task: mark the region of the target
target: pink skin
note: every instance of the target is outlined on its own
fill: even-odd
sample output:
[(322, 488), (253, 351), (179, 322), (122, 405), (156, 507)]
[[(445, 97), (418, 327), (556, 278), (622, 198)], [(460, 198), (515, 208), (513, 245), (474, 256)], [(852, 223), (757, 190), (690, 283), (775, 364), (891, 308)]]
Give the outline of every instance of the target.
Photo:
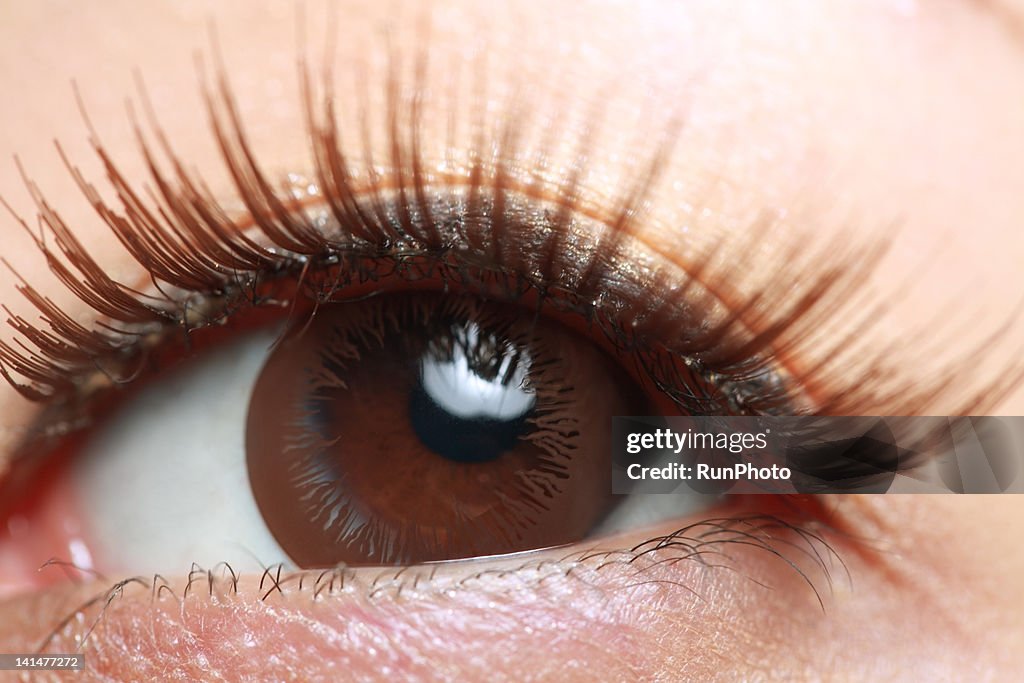
[[(588, 167), (595, 203), (616, 193), (649, 156), (635, 152), (645, 104), (682, 101), (688, 117), (663, 183), (653, 198), (644, 239), (685, 246), (678, 226), (693, 227), (687, 234), (741, 233), (765, 207), (787, 210), (780, 234), (827, 239), (850, 224), (866, 242), (900, 224), (892, 248), (871, 284), (892, 310), (864, 339), (879, 348), (895, 339), (905, 376), (929, 380), (934, 355), (965, 353), (1015, 309), (1023, 263), (1024, 89), (1019, 2), (912, 3), (892, 1), (812, 3), (713, 3), (521, 3), (481, 18), (473, 2), (432, 2), (439, 20), (430, 38), (431, 57), (473, 54), (486, 27), (490, 92), (518, 77), (527, 108), (541, 112), (603, 96), (607, 116)], [(188, 557), (167, 570), (167, 590), (146, 579), (114, 594), (87, 646), (90, 674), (126, 680), (252, 678), (309, 680), (450, 678), (456, 680), (1015, 679), (1024, 665), (1024, 627), (1017, 610), (1024, 595), (1024, 498), (891, 496), (836, 503), (848, 531), (864, 543), (824, 532), (851, 574), (831, 565), (832, 590), (812, 559), (790, 553), (822, 595), (825, 611), (792, 567), (761, 549), (728, 547), (730, 569), (708, 569), (691, 560), (654, 566), (570, 564), (585, 547), (445, 566), (429, 582), (366, 568), (348, 579), (345, 590), (313, 599), (315, 580), (287, 579), (279, 593), (255, 575), (242, 576), (236, 592), (222, 575), (211, 590), (201, 575), (186, 593)], [(199, 2), (147, 3), (144, 8), (25, 5), (0, 26), (0, 80), (6, 93), (0, 152), (18, 154), (67, 219), (115, 272), (138, 276), (79, 196), (47, 144), (56, 135), (89, 177), (99, 179), (66, 84), (74, 76), (107, 145), (129, 175), (142, 173), (122, 116), (134, 66), (145, 75), (165, 129), (186, 162), (202, 169), (217, 190), (227, 187), (199, 111), (190, 50), (202, 46), (207, 16), (213, 14), (245, 117), (264, 166), (274, 170), (306, 170), (308, 163), (294, 91), (293, 6), (268, 2), (210, 9)], [(23, 593), (0, 601), (0, 652), (31, 651), (86, 600), (106, 595), (113, 579), (39, 589), (30, 569), (69, 547), (60, 505), (39, 512), (41, 549), (18, 543), (17, 568), (11, 568), (10, 540), (0, 542), (0, 591)], [(338, 43), (338, 65), (382, 60), (375, 28), (387, 17), (395, 44), (415, 45), (419, 25), (412, 11), (348, 1), (338, 4), (339, 24), (355, 38)], [(4, 232), (4, 255), (27, 278), (77, 314), (87, 313), (49, 281), (26, 236), (12, 229)], [(0, 467), (37, 410), (0, 385)], [(48, 642), (50, 651), (73, 650), (99, 614), (95, 604)], [(34, 215), (13, 164), (0, 164), (0, 193), (24, 216)], [(625, 548), (699, 518), (593, 542), (604, 549)], [(976, 360), (979, 375), (1011, 363), (1015, 347), (1011, 343)], [(751, 258), (747, 287), (771, 279), (771, 258)], [(29, 312), (0, 272), (0, 299), (20, 315)], [(1024, 392), (1018, 391), (997, 407), (1000, 414), (1024, 413)], [(575, 148), (553, 148), (550, 168), (573, 164)], [(319, 2), (308, 2), (311, 26), (325, 14)], [(942, 404), (953, 405), (968, 387), (952, 387)], [(424, 129), (443, 132), (447, 118), (438, 115)]]
[[(108, 583), (65, 588), (9, 601), (0, 641), (13, 650), (36, 644), (68, 613), (68, 606), (100, 597), (48, 643), (53, 651), (71, 650), (111, 597), (87, 651), (92, 672), (132, 679), (155, 676), (319, 679), (344, 670), (356, 678), (415, 678), (439, 675), (471, 680), (527, 670), (540, 678), (592, 680), (595, 667), (617, 681), (657, 670), (700, 680), (764, 675), (805, 677), (824, 671), (853, 671), (870, 675), (914, 670), (933, 680), (954, 671), (981, 674), (1014, 664), (1016, 635), (1011, 618), (985, 606), (993, 598), (1018, 605), (1021, 589), (996, 582), (991, 575), (1020, 558), (1012, 557), (993, 567), (971, 559), (948, 563), (951, 552), (964, 559), (984, 552), (1003, 532), (983, 529), (972, 537), (947, 538), (944, 531), (914, 517), (916, 502), (910, 495), (890, 499), (843, 504), (876, 531), (895, 524), (916, 540), (897, 540), (863, 558), (841, 538), (829, 538), (848, 566), (850, 580), (838, 564), (831, 564), (832, 590), (817, 565), (792, 555), (822, 594), (824, 614), (808, 585), (785, 563), (753, 548), (726, 549), (728, 569), (710, 568), (692, 560), (661, 564), (607, 564), (607, 558), (571, 563), (562, 550), (533, 556), (455, 564), (431, 574), (426, 570), (362, 570), (334, 583), (318, 572), (282, 578), (280, 592), (271, 577), (243, 576), (234, 591), (229, 574), (215, 571), (212, 591), (205, 573), (195, 576), (186, 598), (183, 579), (125, 585), (123, 592), (107, 593)], [(939, 512), (977, 514), (981, 505), (943, 498)], [(608, 539), (610, 547), (627, 546), (631, 538)], [(988, 627), (980, 632), (970, 622), (980, 617)], [(964, 600), (977, 608), (964, 617)], [(973, 654), (965, 663), (964, 647)]]
[(0, 598), (13, 595), (26, 588), (39, 589), (60, 581), (66, 577), (65, 572), (41, 569), (41, 559), (77, 557), (80, 565), (91, 566), (93, 541), (82, 527), (82, 509), (65, 477), (46, 486), (47, 490), (40, 501), (29, 510), (8, 518), (6, 528), (0, 534)]

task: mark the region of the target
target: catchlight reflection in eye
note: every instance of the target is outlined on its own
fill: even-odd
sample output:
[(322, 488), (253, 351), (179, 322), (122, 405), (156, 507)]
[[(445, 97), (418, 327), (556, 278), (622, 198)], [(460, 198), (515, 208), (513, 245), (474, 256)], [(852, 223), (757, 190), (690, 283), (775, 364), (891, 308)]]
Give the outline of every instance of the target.
[[(528, 418), (536, 402), (536, 393), (525, 385), (528, 376), (530, 353), (509, 347), (502, 349), (475, 323), (468, 323), (461, 331), (465, 334), (441, 353), (429, 348), (422, 354), (418, 364), (418, 381), (410, 394), (409, 407), (410, 424), (423, 445), (439, 455), (455, 461), (468, 462), (484, 462), (495, 459), (514, 446), (519, 437), (529, 430)], [(496, 367), (482, 365), (480, 358), (471, 351), (485, 346), (484, 342), (494, 350)]]
[(275, 349), (256, 384), (249, 409), (246, 445), (249, 476), (258, 506), (274, 537), (293, 561), (302, 566), (410, 563), (505, 553), (567, 543), (581, 539), (603, 519), (611, 502), (609, 428), (611, 415), (645, 412), (646, 400), (615, 362), (580, 336), (524, 310), (460, 296), (433, 294), (401, 294), (321, 307), (313, 321)]

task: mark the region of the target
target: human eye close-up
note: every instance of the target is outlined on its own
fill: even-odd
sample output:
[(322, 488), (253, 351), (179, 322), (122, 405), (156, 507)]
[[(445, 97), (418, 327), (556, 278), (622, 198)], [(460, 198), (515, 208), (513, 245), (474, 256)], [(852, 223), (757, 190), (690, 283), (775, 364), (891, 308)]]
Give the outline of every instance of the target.
[(0, 306), (0, 680), (681, 681), (1016, 680), (1024, 663), (1024, 427), (1023, 281), (1024, 5), (1013, 0), (762, 2), (441, 2), (273, 1), (232, 5), (196, 0), (145, 4), (44, 2), (0, 10), (0, 80), (9, 94), (0, 128)]

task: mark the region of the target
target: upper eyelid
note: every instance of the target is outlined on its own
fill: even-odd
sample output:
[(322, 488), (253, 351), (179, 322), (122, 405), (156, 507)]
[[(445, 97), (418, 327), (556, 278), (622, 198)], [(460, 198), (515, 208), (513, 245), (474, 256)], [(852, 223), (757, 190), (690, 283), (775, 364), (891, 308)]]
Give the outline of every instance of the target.
[[(32, 194), (35, 195), (35, 199), (41, 204), (45, 205), (46, 201), (35, 189), (32, 189)], [(8, 354), (7, 359), (7, 364), (0, 364), (0, 368), (6, 373), (10, 370), (10, 357)], [(23, 347), (13, 349), (16, 354), (24, 347)], [(73, 233), (69, 232), (69, 238), (74, 239)], [(56, 215), (51, 213), (51, 218), (55, 219)], [(51, 240), (48, 244), (52, 247), (53, 244)], [(24, 286), (29, 286), (29, 283), (24, 283)], [(12, 348), (8, 346), (8, 351)], [(73, 274), (71, 278), (75, 278)], [(233, 214), (231, 218), (234, 218)], [(135, 285), (133, 283), (129, 285)], [(29, 291), (32, 292), (31, 288)]]
[[(622, 194), (626, 199), (620, 205), (620, 211), (618, 211), (618, 215), (625, 216), (634, 211), (634, 208), (640, 206), (644, 197), (645, 183), (641, 182), (632, 187), (628, 187), (622, 190)], [(787, 272), (792, 276), (788, 281), (792, 284), (800, 283), (802, 280), (806, 282), (808, 273), (802, 271), (798, 271), (789, 264), (785, 264), (792, 267)], [(853, 275), (848, 284), (849, 285), (855, 284), (859, 279), (863, 278), (864, 274), (870, 269), (853, 270)], [(689, 270), (691, 274), (696, 274), (705, 275), (705, 272), (699, 272), (695, 273), (694, 271), (700, 271), (703, 266), (698, 263), (695, 267), (687, 268), (683, 267), (684, 270)], [(732, 283), (727, 282), (732, 278), (726, 278), (719, 273), (718, 274), (718, 284), (726, 287)], [(836, 265), (843, 265), (840, 263), (833, 262), (833, 269), (828, 276), (836, 276), (842, 274), (842, 268), (836, 269)], [(833, 296), (828, 299), (829, 302), (834, 305), (839, 304), (839, 297)], [(630, 196), (631, 191), (638, 188), (640, 189), (639, 193), (634, 193), (633, 197)], [(652, 163), (650, 167), (651, 169), (656, 170), (658, 163)], [(500, 167), (498, 168), (500, 173), (502, 169), (501, 164), (504, 160), (499, 156)], [(871, 255), (871, 251), (868, 250), (863, 253), (869, 258)], [(223, 103), (230, 107), (230, 99), (226, 99)], [(813, 287), (809, 287), (803, 291), (813, 290)], [(414, 154), (412, 158), (415, 162), (417, 156)], [(649, 218), (649, 214), (642, 217), (645, 219)], [(502, 133), (502, 129), (499, 129), (498, 133)], [(735, 271), (728, 273), (734, 275)], [(525, 161), (529, 162), (529, 156)], [(666, 250), (663, 250), (663, 254), (665, 254)], [(506, 127), (505, 132), (509, 131)], [(565, 181), (564, 177), (561, 181)], [(839, 291), (843, 291), (841, 287)], [(836, 314), (834, 310), (832, 314)], [(671, 247), (669, 251), (671, 254)], [(413, 129), (415, 133), (415, 127)], [(784, 269), (782, 272), (786, 272)], [(820, 295), (818, 298), (822, 298)], [(498, 141), (501, 142), (500, 138)]]
[[(287, 199), (282, 200), (272, 192), (266, 191), (266, 182), (255, 171), (256, 167), (238, 169), (236, 165), (232, 165), (236, 183), (250, 183), (254, 185), (242, 191), (242, 196), (249, 198), (259, 197), (259, 205), (248, 204), (251, 219), (261, 223), (261, 215), (272, 215), (272, 221), (262, 221), (265, 225), (269, 225), (272, 232), (282, 234), (275, 222), (281, 223), (286, 233), (290, 231), (289, 223), (294, 222), (288, 216)], [(606, 244), (601, 240), (598, 245), (605, 251), (620, 244), (625, 234), (629, 233), (631, 240), (636, 237), (630, 227), (638, 220), (633, 214), (639, 209), (650, 183), (654, 178), (658, 169), (660, 159), (655, 156), (648, 171), (634, 187), (627, 188), (613, 218), (605, 224), (604, 234), (600, 240), (610, 236)], [(463, 175), (462, 182), (469, 185), (471, 195), (479, 187), (490, 183), (505, 184), (511, 189), (518, 185), (520, 189), (531, 190), (530, 186), (520, 186), (509, 171), (513, 170), (506, 158), (499, 155), (497, 159), (489, 163), (482, 162), (471, 170), (468, 177)], [(245, 162), (250, 162), (248, 150), (241, 131), (240, 122), (232, 118), (236, 116), (233, 99), (226, 95), (221, 103), (226, 112), (227, 124), (220, 118), (214, 116), (215, 125), (221, 126), (217, 131), (217, 136), (225, 150), (229, 150), (235, 142), (234, 150), (225, 152), (228, 158), (244, 158)], [(42, 212), (49, 216), (48, 221), (56, 226), (61, 234), (62, 243), (71, 245), (73, 261), (80, 255), (86, 265), (86, 271), (92, 271), (106, 290), (110, 291), (110, 285), (102, 282), (103, 274), (99, 267), (88, 262), (87, 251), (75, 242), (75, 236), (61, 224), (55, 213), (50, 210), (45, 199), (36, 191), (32, 191)], [(196, 193), (191, 199), (207, 202), (208, 206), (217, 206), (211, 196), (201, 197), (206, 191), (201, 182), (186, 176), (179, 176), (180, 188), (172, 188), (169, 193), (164, 193), (168, 201), (181, 202), (183, 198), (186, 204), (190, 198), (185, 195)], [(381, 187), (388, 183), (380, 183), (380, 178), (375, 174), (370, 176), (370, 185), (369, 200), (364, 202), (363, 196), (358, 201), (345, 208), (348, 214), (346, 218), (364, 222), (361, 213), (373, 214), (381, 209), (374, 198), (380, 194)], [(574, 220), (573, 216), (582, 208), (577, 197), (566, 198), (564, 194), (557, 193), (560, 188), (555, 188), (556, 193), (549, 197), (568, 209), (564, 213), (559, 209), (555, 210), (555, 223), (565, 221), (567, 225)], [(114, 183), (127, 187), (125, 180), (119, 176), (99, 141), (94, 139), (94, 144), (108, 169), (108, 174)], [(302, 251), (306, 249), (302, 244), (302, 232), (305, 228), (295, 222), (298, 227), (295, 235), (300, 241), (296, 242), (286, 235), (279, 237), (272, 237), (272, 241), (280, 245), (284, 241), (290, 241), (293, 248)], [(129, 299), (125, 302), (129, 307), (124, 313), (144, 319), (150, 314), (145, 307), (140, 308)], [(134, 204), (138, 207), (135, 211), (136, 215), (148, 211), (144, 204), (137, 201), (136, 196), (131, 189), (121, 196), (130, 204)], [(157, 139), (159, 144), (165, 147), (167, 152), (175, 162), (174, 169), (180, 169), (169, 146), (157, 126)], [(394, 165), (400, 172), (404, 162), (399, 157), (402, 147), (396, 144), (392, 149)], [(109, 212), (96, 194), (91, 199), (101, 214)], [(85, 178), (77, 176), (78, 181), (88, 195), (93, 193)], [(219, 213), (228, 225), (226, 229), (234, 231), (234, 221), (218, 209)], [(351, 189), (356, 183), (344, 182), (345, 190), (350, 193), (349, 199), (359, 191)], [(414, 136), (418, 126), (418, 120), (408, 122)], [(410, 165), (415, 172), (417, 157), (414, 148)], [(162, 191), (167, 180), (154, 175)], [(475, 180), (474, 176), (480, 169), (484, 169), (482, 180)], [(401, 177), (399, 173), (399, 191), (406, 192), (406, 185), (401, 182)], [(691, 276), (697, 276), (699, 267), (688, 269)], [(72, 275), (66, 273), (62, 279), (69, 282), (74, 280)], [(421, 202), (421, 198), (418, 194), (414, 199), (408, 199), (409, 203)], [(40, 239), (37, 244), (44, 250), (49, 249)], [(124, 225), (120, 219), (112, 219), (116, 225)], [(150, 151), (143, 147), (148, 161), (150, 157)], [(119, 311), (115, 311), (111, 317), (120, 318)], [(111, 293), (125, 299), (117, 291)], [(492, 163), (497, 168), (485, 168)], [(206, 98), (210, 100), (213, 96), (208, 93)], [(315, 250), (318, 246), (314, 245), (308, 248)], [(387, 239), (388, 235), (381, 235), (382, 239)], [(329, 183), (320, 183), (326, 188)], [(252, 191), (254, 186), (260, 191)], [(389, 88), (389, 93), (395, 92)], [(384, 220), (378, 223), (388, 223)], [(356, 210), (350, 211), (353, 206)], [(280, 203), (278, 207), (273, 204)], [(232, 139), (237, 135), (237, 140)]]

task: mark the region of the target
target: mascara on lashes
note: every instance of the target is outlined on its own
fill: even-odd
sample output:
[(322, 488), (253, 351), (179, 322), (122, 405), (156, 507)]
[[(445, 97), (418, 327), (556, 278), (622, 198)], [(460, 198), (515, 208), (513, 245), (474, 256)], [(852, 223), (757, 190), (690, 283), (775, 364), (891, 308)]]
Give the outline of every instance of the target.
[[(635, 225), (649, 218), (643, 207), (665, 159), (656, 153), (645, 175), (624, 190), (607, 222), (589, 218), (575, 186), (579, 173), (555, 183), (539, 180), (510, 145), (515, 119), (498, 128), (494, 145), (481, 138), (477, 144), (501, 151), (486, 162), (480, 154), (461, 176), (430, 173), (415, 138), (424, 107), (404, 107), (389, 98), (394, 113), (392, 131), (411, 131), (391, 144), (393, 169), (358, 170), (342, 148), (330, 98), (319, 117), (309, 89), (304, 90), (308, 132), (314, 144), (313, 194), (298, 198), (267, 180), (251, 150), (225, 76), (221, 75), (218, 92), (205, 91), (217, 142), (249, 216), (238, 219), (177, 156), (157, 124), (153, 128), (173, 173), (160, 171), (155, 149), (135, 127), (156, 193), (150, 196), (133, 189), (93, 131), (93, 144), (122, 207), (110, 207), (68, 160), (68, 166), (94, 208), (149, 275), (155, 286), (145, 293), (112, 280), (42, 194), (29, 180), (25, 180), (52, 240), (42, 239), (18, 216), (59, 279), (101, 316), (93, 328), (82, 327), (24, 280), (18, 288), (43, 315), (42, 326), (14, 316), (9, 322), (23, 340), (0, 343), (0, 373), (25, 396), (51, 405), (36, 433), (57, 433), (87, 421), (68, 413), (69, 405), (81, 410), (92, 394), (119, 384), (121, 375), (133, 375), (156, 342), (186, 334), (252, 305), (285, 300), (313, 311), (317, 301), (344, 299), (344, 285), (392, 274), (410, 281), (436, 275), (443, 282), (481, 287), (483, 295), (499, 293), (513, 300), (533, 291), (537, 303), (580, 315), (604, 341), (633, 356), (655, 386), (678, 406), (702, 412), (789, 412), (808, 409), (798, 395), (801, 379), (780, 366), (774, 348), (784, 346), (790, 359), (817, 339), (811, 332), (844, 309), (845, 296), (871, 272), (871, 253), (827, 252), (779, 272), (774, 306), (766, 308), (767, 291), (740, 298), (721, 296), (743, 263), (742, 253), (755, 250), (764, 232), (754, 231), (728, 245), (737, 257), (724, 266), (716, 262), (721, 242), (690, 263), (681, 263), (668, 245), (640, 240)], [(817, 393), (812, 409), (853, 411), (858, 406), (856, 392)], [(400, 89), (390, 82), (387, 97), (398, 98)]]
[[(431, 191), (434, 225), (444, 240), (443, 248), (433, 253), (405, 237), (399, 216), (400, 193), (378, 193), (375, 210), (386, 217), (398, 238), (383, 244), (368, 244), (349, 235), (319, 203), (293, 211), (318, 232), (327, 246), (315, 258), (261, 248), (256, 254), (276, 258), (273, 268), (254, 272), (230, 270), (217, 292), (193, 292), (177, 284), (181, 298), (172, 303), (177, 306), (157, 309), (156, 322), (123, 326), (130, 334), (119, 340), (106, 328), (102, 340), (114, 340), (113, 348), (84, 357), (79, 367), (67, 367), (58, 377), (62, 384), (51, 386), (66, 391), (65, 404), (55, 403), (42, 423), (42, 435), (63, 435), (68, 424), (83, 424), (82, 415), (72, 411), (88, 407), (92, 395), (122, 386), (116, 375), (136, 373), (161, 344), (179, 342), (182, 328), (201, 327), (238, 315), (247, 307), (280, 307), (287, 299), (302, 300), (310, 311), (319, 303), (347, 299), (349, 289), (364, 289), (372, 282), (432, 283), (435, 288), (448, 288), (514, 302), (533, 292), (539, 304), (588, 319), (623, 351), (638, 354), (644, 350), (641, 341), (646, 325), (661, 324), (667, 315), (678, 321), (687, 311), (675, 311), (675, 302), (659, 301), (655, 310), (644, 309), (652, 273), (625, 262), (621, 268), (611, 259), (600, 258), (600, 271), (586, 264), (599, 257), (594, 236), (597, 228), (576, 217), (559, 226), (550, 222), (555, 210), (527, 197), (508, 195), (503, 200), (505, 227), (496, 250), (483, 240), (476, 249), (463, 236), (469, 228), (486, 235), (485, 221), (494, 205), (479, 195), (471, 212), (467, 189), (443, 188)], [(697, 393), (699, 388), (684, 386), (679, 365), (664, 352), (650, 352), (648, 362), (661, 387), (675, 387), (689, 404), (710, 396)], [(85, 255), (67, 250), (90, 279), (112, 286), (104, 272)], [(552, 258), (538, 247), (552, 242), (548, 236), (552, 230), (565, 230), (564, 248)], [(572, 288), (583, 273), (600, 273), (589, 292)], [(543, 263), (556, 265), (559, 275), (553, 283), (545, 280), (539, 266)], [(138, 254), (148, 265), (164, 262), (164, 256)], [(406, 207), (406, 218), (419, 221), (418, 207)], [(495, 254), (506, 263), (500, 268), (493, 264)], [(620, 322), (631, 313), (635, 323)], [(295, 293), (297, 279), (303, 293)], [(755, 389), (754, 379), (744, 385)], [(238, 233), (249, 244), (249, 235)]]
[[(504, 187), (418, 187), (414, 204), (405, 191), (374, 188), (339, 223), (336, 209), (324, 210), (322, 194), (288, 202), (287, 221), (275, 223), (265, 214), (250, 215), (273, 246), (262, 246), (218, 205), (193, 193), (198, 184), (183, 179), (179, 196), (161, 176), (154, 177), (173, 213), (148, 210), (99, 146), (100, 152), (127, 211), (123, 218), (92, 194), (93, 205), (155, 282), (167, 283), (145, 295), (111, 280), (39, 194), (40, 212), (67, 264), (42, 239), (34, 238), (60, 279), (113, 320), (150, 331), (154, 324), (189, 329), (219, 321), (244, 299), (255, 305), (270, 298), (258, 289), (268, 281), (293, 274), (315, 301), (343, 298), (343, 286), (378, 277), (381, 264), (407, 281), (438, 275), (455, 281), (498, 284), (511, 299), (532, 288), (546, 300), (582, 312), (588, 320), (609, 323), (608, 336), (630, 337), (624, 348), (639, 347), (645, 336), (677, 337), (672, 344), (702, 342), (702, 352), (723, 341), (729, 327), (738, 326), (707, 293), (694, 297), (693, 281), (672, 264), (665, 264), (639, 244), (618, 244), (614, 254), (604, 253), (609, 227)], [(40, 343), (41, 357), (29, 356), (0, 341), (0, 359), (33, 381), (33, 386), (19, 386), (32, 399), (75, 393), (79, 386), (92, 386), (118, 364), (118, 356), (131, 358), (140, 330), (129, 327), (124, 336), (108, 325), (91, 332), (77, 326), (24, 282), (21, 288), (56, 330), (82, 352), (73, 355)], [(684, 292), (699, 303), (651, 297), (647, 291), (656, 286)], [(22, 318), (13, 321), (18, 331), (35, 341), (47, 339)], [(374, 243), (354, 236), (352, 226), (371, 217), (377, 222), (373, 233), (363, 224), (359, 234), (376, 236)], [(424, 248), (418, 237), (430, 230), (442, 240), (436, 249)], [(275, 218), (285, 208), (280, 197), (273, 196)], [(716, 310), (723, 327), (709, 325), (712, 310)], [(99, 357), (106, 358), (103, 374), (95, 371)], [(312, 199), (322, 205), (312, 210), (301, 205)], [(85, 284), (77, 281), (75, 269), (85, 276)]]
[[(307, 69), (300, 71), (307, 130), (313, 144), (315, 197), (328, 211), (307, 215), (292, 195), (277, 190), (260, 169), (243, 127), (223, 66), (216, 79), (218, 90), (203, 89), (215, 138), (249, 217), (238, 220), (176, 156), (142, 91), (158, 145), (149, 144), (137, 123), (134, 129), (156, 193), (145, 194), (121, 173), (86, 117), (95, 150), (122, 207), (110, 207), (66, 157), (65, 163), (96, 211), (145, 270), (157, 289), (144, 294), (112, 280), (32, 183), (25, 179), (43, 222), (53, 234), (56, 250), (21, 221), (60, 280), (108, 321), (102, 327), (82, 328), (23, 281), (21, 290), (43, 314), (44, 329), (18, 318), (10, 322), (31, 344), (22, 349), (0, 341), (0, 370), (20, 392), (37, 401), (76, 394), (85, 375), (97, 379), (96, 367), (117, 368), (117, 356), (131, 356), (139, 322), (186, 329), (218, 320), (243, 296), (255, 303), (259, 292), (250, 291), (272, 274), (292, 273), (305, 287), (323, 265), (362, 257), (399, 259), (404, 265), (414, 258), (441, 259), (460, 250), (510, 279), (514, 270), (518, 288), (533, 286), (547, 302), (560, 290), (613, 340), (627, 338), (626, 349), (663, 346), (687, 361), (648, 364), (660, 389), (670, 393), (684, 376), (701, 375), (708, 386), (747, 385), (746, 391), (730, 391), (727, 407), (751, 411), (788, 409), (797, 383), (772, 380), (782, 374), (770, 351), (782, 328), (796, 328), (809, 310), (834, 304), (838, 294), (864, 277), (864, 267), (847, 268), (845, 260), (820, 276), (797, 269), (778, 279), (794, 305), (758, 322), (772, 328), (765, 334), (745, 324), (760, 296), (723, 305), (722, 293), (739, 266), (711, 267), (715, 249), (693, 263), (680, 265), (672, 248), (638, 239), (637, 224), (649, 218), (644, 205), (666, 162), (667, 148), (658, 149), (642, 174), (622, 190), (606, 221), (589, 220), (581, 188), (582, 168), (555, 183), (537, 178), (514, 147), (526, 122), (507, 112), (504, 123), (493, 128), (494, 142), (476, 139), (476, 150), (498, 150), (492, 159), (476, 152), (462, 174), (435, 173), (418, 140), (426, 102), (404, 99), (401, 77), (392, 69), (386, 81), (387, 109), (391, 118), (390, 170), (353, 168), (349, 158), (372, 158), (365, 133), (361, 156), (342, 147), (328, 79), (322, 104), (315, 102)], [(700, 400), (704, 391), (675, 391), (674, 401)], [(164, 173), (155, 159), (161, 149), (174, 172)], [(323, 215), (333, 219), (335, 235), (326, 233)], [(255, 223), (255, 235), (243, 230), (247, 223)], [(758, 234), (743, 247), (757, 248)], [(626, 292), (629, 279), (642, 287)], [(418, 63), (415, 78), (426, 78)], [(413, 82), (419, 94), (425, 83)]]

